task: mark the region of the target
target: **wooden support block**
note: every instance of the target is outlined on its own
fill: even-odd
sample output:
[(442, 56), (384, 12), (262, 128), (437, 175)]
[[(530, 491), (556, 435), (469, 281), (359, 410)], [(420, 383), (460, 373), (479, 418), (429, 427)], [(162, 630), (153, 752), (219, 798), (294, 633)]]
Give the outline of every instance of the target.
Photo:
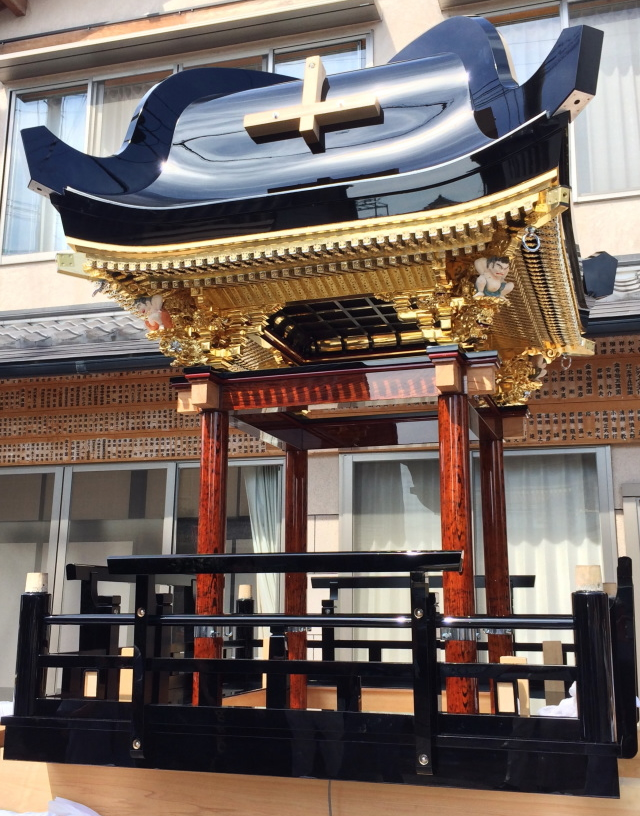
[(514, 416), (510, 417), (503, 417), (502, 421), (503, 435), (505, 439), (521, 439), (525, 437), (526, 433), (526, 424), (524, 416)]
[(177, 391), (177, 413), (182, 414), (194, 414), (198, 413), (198, 409), (193, 404), (191, 397), (191, 389)]
[(496, 370), (494, 365), (491, 366), (471, 367), (467, 370), (467, 392), (469, 395), (492, 394), (495, 392), (495, 378)]
[[(543, 661), (544, 665), (562, 665), (564, 661), (562, 647), (562, 642), (558, 640), (552, 640), (550, 641), (542, 641)], [(553, 680), (544, 680), (545, 699), (546, 705), (557, 705), (566, 697), (565, 687), (563, 681)]]
[[(497, 683), (497, 709), (498, 713), (519, 713), (520, 716), (526, 717), (530, 716), (530, 707), (529, 680), (519, 679), (515, 683), (501, 682)], [(516, 656), (502, 656), (500, 659), (500, 664), (526, 665), (528, 660), (524, 657)], [(516, 703), (516, 688), (517, 690), (517, 706)]]
[(441, 362), (436, 364), (435, 369), (435, 383), (436, 387), (440, 393), (463, 393), (463, 375), (461, 367), (457, 362)]
[(220, 388), (218, 384), (210, 381), (194, 382), (191, 388), (191, 402), (194, 407), (201, 410), (212, 409), (218, 409), (220, 406)]
[(591, 592), (603, 591), (602, 574), (600, 565), (578, 565), (575, 569), (575, 585), (576, 591), (593, 591)]

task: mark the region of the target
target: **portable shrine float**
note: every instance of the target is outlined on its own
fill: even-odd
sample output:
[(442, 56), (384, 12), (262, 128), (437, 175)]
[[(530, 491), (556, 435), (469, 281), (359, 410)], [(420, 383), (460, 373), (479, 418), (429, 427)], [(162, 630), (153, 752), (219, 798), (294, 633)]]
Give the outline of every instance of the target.
[[(109, 580), (135, 581), (135, 612), (114, 616), (112, 602), (97, 595), (98, 568), (76, 568), (74, 575), (94, 587), (81, 614), (50, 616), (46, 592), (23, 595), (14, 717), (6, 718), (6, 758), (232, 773), (612, 796), (618, 795), (617, 758), (636, 753), (635, 661), (630, 563), (621, 559), (615, 599), (593, 586), (574, 593), (573, 615), (519, 616), (511, 611), (502, 458), (504, 437), (519, 435), (528, 398), (540, 385), (547, 363), (561, 355), (590, 355), (580, 261), (572, 235), (567, 164), (567, 124), (594, 95), (602, 34), (585, 26), (567, 29), (532, 79), (518, 86), (497, 32), (484, 19), (450, 19), (418, 38), (388, 65), (327, 77), (319, 57), (308, 58), (303, 81), (267, 73), (218, 68), (188, 70), (164, 80), (141, 101), (119, 154), (105, 159), (80, 154), (40, 127), (23, 132), (34, 191), (48, 196), (60, 214), (72, 252), (60, 255), (60, 270), (94, 279), (100, 290), (142, 317), (164, 353), (182, 370), (174, 381), (180, 412), (200, 412), (202, 425), (201, 497), (197, 555), (109, 558)], [(423, 553), (307, 553), (307, 450), (404, 445), (439, 442), (443, 550)], [(224, 554), (227, 436), (230, 423), (266, 435), (285, 450), (285, 553), (237, 556)], [(285, 610), (277, 615), (222, 614), (222, 576), (240, 572), (277, 572), (285, 574)], [(524, 704), (501, 710), (499, 688), (524, 682), (578, 682), (578, 717), (527, 717)], [(408, 608), (374, 615), (341, 614), (332, 604), (353, 573), (381, 573), (367, 582), (399, 582), (409, 588)], [(573, 630), (575, 664), (519, 665), (499, 661), (524, 648), (513, 635), (523, 628)], [(470, 439), (480, 451), (487, 614), (475, 613), (470, 504)], [(389, 649), (398, 629), (409, 629), (408, 662), (385, 662), (368, 642), (341, 634), (351, 630), (385, 629)], [(363, 690), (372, 685), (403, 685), (410, 697), (409, 713), (363, 710)], [(77, 626), (84, 646), (76, 655), (47, 653), (49, 626)], [(331, 596), (322, 615), (307, 613), (308, 574), (330, 573)], [(157, 592), (157, 584), (178, 586), (197, 575), (195, 610), (179, 608)], [(266, 675), (266, 689), (229, 698), (229, 677)], [(253, 629), (270, 626), (269, 658), (255, 659)], [(368, 647), (372, 660), (337, 660), (335, 649)], [(133, 655), (118, 654), (118, 628), (133, 630)], [(62, 688), (46, 694), (46, 670), (62, 669)], [(132, 700), (121, 699), (121, 672), (133, 672)], [(487, 632), (489, 662), (478, 662), (480, 629)], [(443, 584), (445, 608), (438, 612), (430, 584)], [(487, 689), (490, 713), (479, 713), (479, 687)], [(235, 632), (225, 649), (236, 657), (223, 658), (221, 628)], [(87, 671), (98, 677), (89, 699), (82, 679)], [(307, 642), (308, 627), (322, 630), (322, 641)], [(331, 704), (317, 696), (318, 687), (331, 688)], [(169, 682), (187, 678), (177, 698)], [(171, 649), (178, 630), (182, 646)]]

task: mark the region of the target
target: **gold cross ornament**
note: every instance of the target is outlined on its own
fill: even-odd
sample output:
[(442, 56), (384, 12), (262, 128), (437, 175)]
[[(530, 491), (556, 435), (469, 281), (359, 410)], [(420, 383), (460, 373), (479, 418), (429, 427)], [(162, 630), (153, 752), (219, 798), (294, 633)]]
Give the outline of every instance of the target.
[(339, 124), (354, 124), (380, 116), (381, 109), (378, 100), (373, 94), (359, 93), (328, 101), (322, 101), (323, 86), (326, 78), (326, 71), (319, 56), (313, 56), (306, 59), (301, 104), (280, 109), (245, 115), (244, 126), (249, 135), (254, 138), (298, 132), (309, 146), (318, 145), (321, 140), (320, 129), (324, 126)]

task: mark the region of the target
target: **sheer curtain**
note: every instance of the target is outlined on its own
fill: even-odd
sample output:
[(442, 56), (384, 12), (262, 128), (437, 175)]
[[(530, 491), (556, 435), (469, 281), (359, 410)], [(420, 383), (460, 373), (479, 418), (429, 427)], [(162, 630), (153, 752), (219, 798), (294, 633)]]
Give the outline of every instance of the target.
[(584, 3), (570, 4), (571, 25), (586, 24), (602, 30), (605, 34), (596, 96), (575, 122), (575, 151), (577, 167), (578, 195), (591, 195), (640, 190), (640, 4), (635, 2), (627, 4), (612, 4), (601, 8), (582, 10)]
[(43, 92), (17, 94), (14, 101), (14, 115), (11, 140), (11, 159), (6, 198), (6, 214), (3, 247), (3, 254), (24, 254), (62, 250), (66, 245), (60, 220), (56, 211), (46, 198), (28, 189), (30, 177), (20, 135), (21, 129), (44, 125), (65, 142), (75, 148), (84, 149), (87, 92), (86, 85)]
[[(570, 25), (588, 25), (605, 32), (596, 96), (576, 119), (574, 125), (574, 151), (577, 171), (575, 183), (579, 195), (600, 195), (640, 190), (640, 2), (614, 3), (596, 6), (591, 2), (568, 3)], [(528, 79), (550, 50), (560, 33), (561, 28), (559, 16), (497, 26), (509, 47), (519, 83)]]
[(148, 91), (164, 78), (170, 75), (172, 71), (163, 71), (132, 77), (125, 77), (107, 80), (96, 83), (96, 103), (93, 122), (93, 139), (91, 151), (94, 155), (105, 156), (112, 155), (120, 150), (135, 110)]
[(561, 24), (558, 15), (554, 16), (497, 26), (499, 33), (507, 45), (509, 50), (516, 80), (522, 85), (539, 67), (551, 50), (561, 32)]
[[(353, 551), (367, 551), (428, 550), (441, 548), (439, 484), (439, 467), (437, 458), (427, 459), (384, 460), (355, 462), (353, 469)], [(357, 613), (386, 612), (405, 613), (409, 611), (409, 588), (401, 589), (353, 590), (353, 611)], [(409, 631), (355, 630), (354, 637), (366, 639), (409, 639)], [(409, 651), (399, 650), (384, 653), (385, 660), (404, 661), (409, 659)]]
[[(276, 552), (280, 551), (282, 514), (282, 492), (281, 467), (276, 465), (242, 467), (248, 504), (254, 552), (263, 553)], [(261, 613), (272, 613), (280, 611), (279, 596), (279, 576), (275, 574), (257, 574), (256, 579), (256, 610)]]
[[(535, 575), (535, 589), (516, 589), (514, 595), (514, 611), (518, 614), (570, 614), (576, 565), (603, 564), (603, 550), (600, 517), (596, 454), (588, 452), (565, 453), (505, 455), (505, 484), (510, 574), (516, 575)], [(484, 572), (478, 468), (476, 468), (475, 506), (476, 510), (476, 560), (478, 573)], [(523, 643), (549, 639), (571, 641), (571, 633), (559, 631), (522, 631), (517, 631), (517, 639)], [(529, 662), (536, 662), (531, 653)]]

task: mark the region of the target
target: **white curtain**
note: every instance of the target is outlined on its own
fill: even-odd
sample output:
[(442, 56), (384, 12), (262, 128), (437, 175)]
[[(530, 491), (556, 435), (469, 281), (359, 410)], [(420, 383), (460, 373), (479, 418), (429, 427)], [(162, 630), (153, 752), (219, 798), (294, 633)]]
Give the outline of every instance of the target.
[[(512, 575), (535, 575), (535, 588), (514, 590), (514, 612), (518, 614), (571, 614), (571, 594), (574, 588), (575, 566), (590, 564), (604, 564), (600, 522), (596, 454), (575, 452), (564, 454), (522, 454), (505, 456), (505, 484), (509, 557), (509, 568)], [(530, 642), (550, 639), (571, 642), (572, 633), (559, 630), (532, 631), (520, 630), (516, 633), (517, 641)], [(478, 573), (485, 571), (482, 550), (481, 510), (478, 479), (476, 479), (475, 501), (476, 509), (476, 560)], [(528, 657), (530, 662), (539, 662), (531, 652)]]
[[(585, 10), (583, 3), (569, 3), (570, 25), (588, 25), (605, 32), (596, 95), (574, 122), (575, 139), (574, 148), (577, 171), (576, 186), (579, 195), (600, 195), (640, 190), (640, 5), (637, 1), (631, 3), (609, 4)], [(549, 52), (560, 33), (560, 19), (556, 16), (500, 26), (498, 30), (508, 44), (519, 82), (527, 80)]]
[(554, 16), (498, 26), (498, 30), (509, 50), (516, 80), (522, 85), (538, 69), (553, 47), (561, 31), (560, 20), (558, 16)]
[[(274, 553), (280, 551), (282, 514), (282, 494), (281, 467), (274, 465), (242, 467), (248, 503), (254, 553)], [(259, 613), (274, 613), (280, 611), (279, 592), (280, 581), (278, 574), (257, 574), (256, 579), (256, 608)]]
[(640, 5), (636, 2), (592, 10), (581, 14), (578, 5), (575, 15), (571, 15), (571, 24), (585, 24), (603, 30), (604, 41), (596, 96), (575, 121), (575, 150), (577, 165), (578, 194), (591, 195), (640, 190)]
[(47, 199), (28, 189), (30, 177), (20, 134), (21, 129), (44, 125), (65, 142), (75, 148), (84, 149), (86, 106), (87, 95), (85, 86), (40, 93), (27, 93), (16, 95), (14, 105), (14, 117), (11, 139), (11, 158), (6, 203), (6, 215), (3, 248), (3, 254), (24, 254), (62, 250), (66, 245), (60, 220), (56, 211)]
[(105, 81), (96, 84), (96, 107), (94, 113), (93, 143), (91, 151), (94, 155), (105, 156), (113, 155), (120, 150), (134, 113), (138, 105), (149, 90), (171, 72), (167, 71), (151, 74)]
[[(392, 551), (441, 549), (441, 543), (438, 459), (419, 459), (370, 461), (355, 462), (353, 472), (353, 551)], [(357, 613), (388, 612), (408, 613), (410, 604), (408, 589), (365, 589), (353, 591), (353, 611)], [(409, 630), (354, 630), (354, 637), (372, 640), (387, 639), (405, 640), (410, 638)], [(384, 660), (408, 661), (410, 651), (399, 650), (383, 652)], [(359, 655), (364, 660), (364, 652)]]

